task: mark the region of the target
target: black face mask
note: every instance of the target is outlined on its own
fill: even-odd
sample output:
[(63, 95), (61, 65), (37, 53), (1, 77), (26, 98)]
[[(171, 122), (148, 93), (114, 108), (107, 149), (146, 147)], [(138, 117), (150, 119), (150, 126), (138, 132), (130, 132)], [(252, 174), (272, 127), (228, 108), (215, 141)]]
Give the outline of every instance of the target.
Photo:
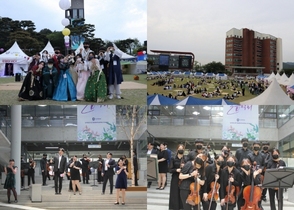
[(88, 49), (90, 47), (88, 46), (84, 46), (85, 49)]
[(223, 165), (223, 161), (217, 161), (217, 163), (216, 161), (217, 165), (222, 166)]
[(224, 155), (228, 155), (229, 154), (228, 150), (225, 150), (223, 151)]
[(236, 164), (234, 162), (230, 161), (228, 161), (227, 164), (228, 167), (232, 167)]
[(196, 148), (197, 150), (201, 150), (202, 149), (202, 145), (197, 145)]
[(247, 147), (248, 145), (248, 143), (246, 141), (244, 144), (243, 142), (243, 147)]
[(243, 165), (245, 166), (241, 166), (247, 171), (251, 168), (250, 167), (249, 165)]
[(89, 56), (88, 60), (91, 61), (94, 57), (93, 56)]
[(269, 150), (268, 149), (268, 146), (264, 146), (263, 149), (265, 151)]
[(276, 154), (272, 156), (274, 160), (275, 159), (278, 159), (279, 157), (280, 156)]
[(196, 163), (200, 165), (204, 164), (203, 163), (203, 160), (201, 158), (197, 157), (196, 159)]
[(260, 147), (254, 147), (254, 151), (259, 151), (260, 149)]
[(180, 154), (183, 154), (184, 152), (184, 150), (178, 150), (179, 155)]

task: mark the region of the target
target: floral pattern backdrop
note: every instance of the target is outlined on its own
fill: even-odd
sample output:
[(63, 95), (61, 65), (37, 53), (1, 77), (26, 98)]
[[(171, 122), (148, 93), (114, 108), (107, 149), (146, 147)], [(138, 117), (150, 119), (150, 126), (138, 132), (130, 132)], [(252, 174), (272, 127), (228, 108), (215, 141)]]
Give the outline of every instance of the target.
[(256, 105), (225, 105), (223, 111), (223, 124), (222, 139), (225, 140), (241, 140), (242, 138), (246, 138), (249, 140), (259, 140), (259, 135), (258, 106)]
[(78, 130), (77, 128), (78, 133), (77, 135), (78, 141), (112, 141), (117, 139), (116, 118), (116, 109), (115, 105), (80, 105), (77, 107), (78, 125)]

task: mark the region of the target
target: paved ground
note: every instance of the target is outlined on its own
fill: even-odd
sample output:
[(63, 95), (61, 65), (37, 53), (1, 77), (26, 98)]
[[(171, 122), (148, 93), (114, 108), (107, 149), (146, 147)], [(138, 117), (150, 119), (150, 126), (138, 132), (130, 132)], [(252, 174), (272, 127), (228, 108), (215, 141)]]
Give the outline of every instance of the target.
[[(21, 209), (33, 210), (54, 209), (60, 209), (81, 210), (88, 209), (86, 210), (97, 209), (140, 209), (147, 209), (147, 195), (146, 191), (141, 192), (135, 191), (126, 193), (126, 205), (113, 205), (116, 200), (115, 190), (113, 195), (109, 195), (109, 186), (107, 186), (105, 195), (101, 195), (102, 184), (98, 184), (98, 186), (90, 186), (95, 182), (91, 181), (90, 184), (82, 184), (83, 191), (82, 195), (73, 195), (73, 193), (68, 191), (69, 181), (64, 179), (63, 186), (62, 195), (55, 195), (53, 180), (47, 182), (48, 186), (42, 186), (42, 203), (36, 202), (32, 203), (29, 195), (29, 191), (25, 190), (21, 191), (21, 193), (18, 197), (18, 204), (7, 204), (6, 190), (3, 189), (3, 185), (0, 186), (0, 210)], [(41, 179), (40, 177), (36, 177), (36, 183), (40, 183)], [(146, 184), (139, 181), (139, 185)], [(128, 179), (128, 184), (132, 183)], [(14, 200), (12, 195), (10, 199)]]

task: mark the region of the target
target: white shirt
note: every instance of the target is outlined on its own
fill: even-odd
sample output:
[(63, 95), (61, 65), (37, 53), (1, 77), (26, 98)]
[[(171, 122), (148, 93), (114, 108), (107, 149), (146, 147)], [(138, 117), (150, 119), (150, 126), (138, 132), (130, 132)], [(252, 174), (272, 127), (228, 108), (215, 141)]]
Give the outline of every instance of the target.
[(58, 169), (60, 169), (60, 164), (62, 156), (59, 156), (59, 158)]
[(107, 164), (109, 163), (109, 159), (106, 159), (105, 162), (105, 171), (109, 170), (108, 169)]
[(152, 152), (152, 150), (148, 150), (147, 153), (147, 154), (151, 154)]

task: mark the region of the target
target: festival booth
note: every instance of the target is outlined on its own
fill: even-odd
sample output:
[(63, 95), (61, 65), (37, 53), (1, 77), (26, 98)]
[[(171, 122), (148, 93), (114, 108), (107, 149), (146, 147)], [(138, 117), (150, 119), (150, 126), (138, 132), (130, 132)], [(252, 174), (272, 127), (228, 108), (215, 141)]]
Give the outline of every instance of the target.
[(228, 78), (226, 74), (222, 73), (217, 73), (219, 74), (215, 74), (217, 75), (215, 76), (217, 80), (227, 80)]
[(40, 50), (41, 57), (43, 53), (45, 50), (47, 51), (49, 55), (53, 55), (54, 53), (54, 49), (51, 44), (50, 41), (48, 41), (46, 46), (45, 47), (41, 52)]
[(178, 100), (163, 96), (163, 95), (154, 94), (154, 95), (147, 96), (147, 105), (173, 105), (177, 103), (178, 101)]
[(253, 105), (251, 104), (258, 105), (294, 105), (294, 101), (290, 99), (280, 86), (276, 79), (273, 79), (273, 80), (269, 86), (263, 93), (256, 97), (252, 99), (245, 101), (239, 103), (242, 105)]
[(282, 85), (286, 85), (287, 84), (289, 79), (284, 72), (283, 74), (278, 81), (278, 83)]
[(10, 76), (14, 76), (15, 74), (22, 75), (25, 73), (22, 70), (22, 69), (26, 71), (28, 67), (28, 61), (30, 57), (27, 55), (22, 51), (16, 41), (14, 43), (10, 49), (0, 55), (0, 75), (1, 77)]
[(192, 96), (188, 96), (188, 97), (182, 100), (175, 104), (176, 105), (236, 105), (236, 104), (227, 100), (221, 99), (204, 99), (196, 98)]

